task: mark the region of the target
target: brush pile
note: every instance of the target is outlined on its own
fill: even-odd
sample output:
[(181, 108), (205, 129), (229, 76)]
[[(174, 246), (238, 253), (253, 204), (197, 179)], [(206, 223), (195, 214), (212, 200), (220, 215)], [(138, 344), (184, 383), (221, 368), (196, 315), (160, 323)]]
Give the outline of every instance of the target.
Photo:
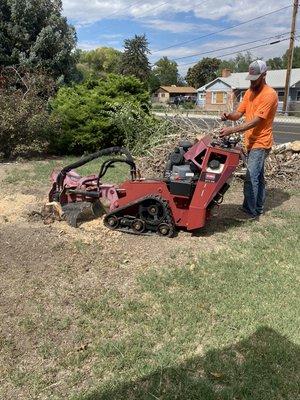
[(271, 151), (269, 156), (266, 161), (266, 175), (268, 182), (281, 187), (300, 187), (300, 141), (294, 141), (296, 142), (291, 142), (274, 146)]
[[(203, 119), (201, 127), (186, 117), (176, 116), (170, 120), (174, 128), (172, 131), (176, 133), (163, 137), (157, 145), (147, 152), (147, 155), (138, 159), (138, 165), (141, 170), (143, 176), (148, 177), (160, 177), (164, 170), (167, 159), (169, 155), (182, 139), (186, 139), (192, 142), (208, 134), (213, 137), (218, 137), (220, 129), (224, 124), (215, 120), (215, 125), (211, 128)], [(288, 187), (300, 187), (300, 142), (297, 141), (273, 146), (269, 156), (266, 161), (265, 174), (269, 184), (279, 187), (287, 188)], [(246, 171), (245, 166), (241, 165), (236, 174), (237, 178), (243, 178)]]

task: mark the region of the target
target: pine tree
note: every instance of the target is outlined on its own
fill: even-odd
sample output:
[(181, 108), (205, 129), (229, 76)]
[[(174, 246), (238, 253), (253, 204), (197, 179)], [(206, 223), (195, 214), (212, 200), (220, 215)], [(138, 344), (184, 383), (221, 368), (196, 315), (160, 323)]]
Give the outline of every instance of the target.
[(132, 75), (138, 78), (142, 81), (148, 80), (151, 72), (151, 67), (147, 55), (151, 53), (148, 47), (148, 42), (145, 35), (140, 36), (136, 35), (133, 39), (126, 39), (124, 42), (124, 52), (122, 55), (120, 65), (120, 70), (121, 74), (126, 75)]

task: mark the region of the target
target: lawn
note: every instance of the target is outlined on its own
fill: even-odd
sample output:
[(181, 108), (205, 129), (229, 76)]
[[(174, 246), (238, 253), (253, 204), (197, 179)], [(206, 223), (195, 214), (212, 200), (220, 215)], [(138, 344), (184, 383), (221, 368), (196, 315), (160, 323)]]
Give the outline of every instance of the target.
[[(103, 230), (93, 234), (91, 241), (84, 241), (88, 231), (68, 231), (60, 236), (63, 223), (44, 228), (43, 223), (22, 221), (1, 224), (1, 245), (7, 256), (11, 254), (11, 265), (5, 257), (0, 269), (1, 287), (0, 308), (2, 325), (0, 339), (1, 352), (0, 381), (0, 397), (4, 399), (136, 400), (141, 399), (178, 400), (295, 400), (300, 398), (300, 367), (299, 272), (300, 260), (299, 237), (300, 230), (299, 191), (285, 191), (285, 201), (269, 209), (261, 221), (238, 223), (229, 218), (219, 219), (202, 233), (193, 236), (182, 232), (175, 239), (142, 238), (125, 235), (112, 236), (107, 245), (107, 232)], [(66, 161), (53, 160), (48, 162), (32, 162), (21, 167), (12, 166), (3, 177), (4, 188), (10, 193), (14, 185), (31, 187), (39, 183), (46, 193), (48, 175), (53, 166), (64, 164)], [(7, 243), (22, 236), (27, 238), (25, 248), (17, 239), (12, 251)], [(229, 193), (227, 207), (236, 200), (237, 185)], [(120, 181), (120, 171), (112, 170), (111, 180)], [(42, 247), (38, 257), (29, 254)]]
[[(5, 183), (30, 186), (36, 186), (37, 183), (44, 184), (49, 181), (49, 177), (52, 170), (58, 170), (79, 160), (78, 158), (70, 156), (62, 159), (58, 158), (54, 158), (50, 160), (43, 160), (17, 164), (10, 169), (4, 179)], [(107, 170), (106, 179), (113, 182), (120, 182), (126, 178), (129, 174), (129, 166), (125, 166), (124, 164), (117, 163)], [(98, 174), (102, 163), (109, 158), (107, 157), (101, 157), (75, 170), (81, 175)]]

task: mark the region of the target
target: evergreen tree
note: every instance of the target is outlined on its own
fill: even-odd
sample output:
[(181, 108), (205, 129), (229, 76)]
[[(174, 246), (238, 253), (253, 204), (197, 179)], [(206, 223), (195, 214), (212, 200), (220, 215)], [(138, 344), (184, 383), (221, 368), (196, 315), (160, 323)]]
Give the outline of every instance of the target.
[(121, 74), (126, 75), (132, 75), (138, 78), (142, 81), (148, 80), (151, 72), (151, 69), (147, 55), (151, 53), (148, 47), (148, 42), (145, 35), (140, 36), (136, 35), (133, 39), (126, 39), (124, 42), (124, 52), (122, 55), (120, 65), (120, 70)]
[(16, 0), (1, 0), (0, 5), (0, 65), (5, 66), (9, 66), (14, 65), (19, 67), (32, 68), (38, 68), (49, 71), (54, 78), (67, 77), (73, 70), (75, 61), (72, 52), (76, 44), (76, 34), (74, 28), (68, 24), (66, 18), (61, 15), (62, 7), (62, 0), (28, 0), (24, 1)]

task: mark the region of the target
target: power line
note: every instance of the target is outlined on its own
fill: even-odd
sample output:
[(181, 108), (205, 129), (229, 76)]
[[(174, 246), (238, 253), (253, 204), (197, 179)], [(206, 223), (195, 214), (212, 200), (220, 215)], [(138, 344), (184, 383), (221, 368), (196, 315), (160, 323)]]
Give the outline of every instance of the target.
[(223, 50), (225, 50), (238, 47), (241, 46), (259, 42), (266, 40), (268, 40), (274, 38), (278, 38), (285, 35), (289, 33), (290, 32), (284, 32), (286, 33), (279, 34), (272, 36), (256, 40), (238, 44), (221, 48), (207, 51), (199, 53), (195, 53), (190, 55), (177, 58), (172, 58), (173, 61), (176, 61), (192, 57), (201, 56), (199, 55), (204, 55), (217, 52)]
[[(143, 13), (143, 14), (136, 17), (135, 19), (141, 18), (142, 17), (152, 11), (154, 11), (154, 10), (159, 8), (166, 4), (167, 4), (171, 1), (169, 0), (170, 1), (166, 1), (162, 3), (161, 4), (149, 9)], [(200, 1), (202, 2), (198, 4), (198, 6), (202, 5), (210, 0), (203, 0), (205, 1)]]
[(162, 3), (145, 11), (145, 12), (135, 18), (136, 19), (142, 18), (142, 17), (146, 15), (150, 12), (155, 10), (163, 6), (168, 3), (170, 2), (168, 1), (166, 1)]
[(122, 12), (127, 10), (136, 5), (137, 5), (144, 1), (142, 0), (138, 0), (140, 1), (137, 1), (119, 10), (117, 10), (114, 12), (103, 18), (108, 19), (113, 16), (117, 15)]
[[(289, 40), (289, 38), (284, 39), (279, 40), (269, 43), (255, 46), (245, 49), (244, 49), (229, 53), (220, 55), (218, 55), (219, 58), (235, 54), (244, 52), (245, 51), (249, 51), (254, 49), (263, 47), (272, 45), (277, 44), (281, 42)], [(190, 63), (178, 64), (178, 66), (185, 66), (194, 64), (197, 62), (192, 62)]]
[(193, 42), (199, 40), (203, 38), (206, 38), (226, 31), (243, 25), (256, 20), (260, 19), (278, 12), (287, 9), (291, 7), (291, 5), (289, 5), (270, 12), (254, 18), (247, 20), (235, 25), (210, 33), (203, 35), (199, 37), (182, 42), (157, 50), (152, 52), (152, 54), (165, 50), (172, 48), (177, 47), (181, 45)]

